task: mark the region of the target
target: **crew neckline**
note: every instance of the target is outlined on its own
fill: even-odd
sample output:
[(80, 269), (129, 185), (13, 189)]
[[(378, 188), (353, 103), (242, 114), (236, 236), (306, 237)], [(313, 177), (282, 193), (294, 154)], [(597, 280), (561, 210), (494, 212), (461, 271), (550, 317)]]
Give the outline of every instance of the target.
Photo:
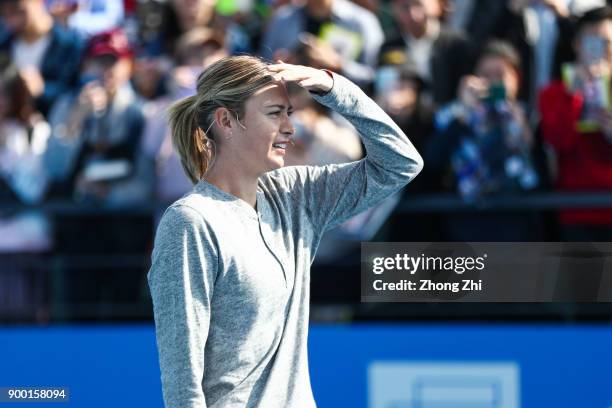
[(215, 185), (203, 179), (196, 184), (196, 189), (200, 191), (206, 191), (210, 193), (210, 195), (219, 200), (227, 202), (239, 210), (250, 218), (257, 220), (259, 219), (259, 214), (261, 210), (262, 201), (260, 196), (262, 192), (258, 184), (256, 195), (256, 208), (254, 208), (248, 203), (242, 199), (221, 189)]

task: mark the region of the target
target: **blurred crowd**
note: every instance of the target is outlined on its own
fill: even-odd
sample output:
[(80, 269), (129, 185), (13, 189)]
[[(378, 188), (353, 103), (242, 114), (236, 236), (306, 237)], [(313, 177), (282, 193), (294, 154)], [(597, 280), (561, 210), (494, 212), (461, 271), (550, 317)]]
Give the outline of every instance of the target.
[[(330, 69), (348, 77), (368, 93), (395, 119), (425, 158), (426, 168), (404, 194), (343, 226), (341, 233), (357, 239), (368, 239), (399, 201), (425, 193), (452, 193), (471, 204), (490, 196), (511, 196), (536, 191), (609, 191), (612, 186), (612, 100), (610, 93), (612, 66), (612, 11), (603, 0), (93, 0), (0, 0), (0, 201), (31, 204), (54, 200), (67, 200), (90, 205), (135, 205), (176, 200), (192, 188), (173, 149), (166, 121), (166, 110), (173, 102), (194, 92), (198, 73), (223, 56), (248, 53), (268, 59)], [(295, 147), (288, 152), (287, 164), (325, 164), (357, 160), (365, 155), (357, 133), (345, 119), (317, 104), (302, 89), (293, 88)], [(53, 219), (34, 211), (0, 213), (0, 250), (44, 251), (57, 244), (87, 248), (81, 220)], [(456, 218), (445, 226), (445, 240), (494, 239), (502, 230), (506, 240), (527, 240), (529, 226), (524, 217), (474, 215)], [(561, 239), (576, 240), (612, 240), (612, 208), (560, 211)], [(139, 229), (123, 220), (96, 221), (107, 233), (110, 247), (129, 246)]]

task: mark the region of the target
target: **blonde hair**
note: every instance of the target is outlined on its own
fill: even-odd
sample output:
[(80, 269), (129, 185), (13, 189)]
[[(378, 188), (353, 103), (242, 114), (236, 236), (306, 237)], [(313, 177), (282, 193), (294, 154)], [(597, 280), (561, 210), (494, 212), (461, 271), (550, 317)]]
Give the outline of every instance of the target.
[(244, 114), (244, 103), (259, 89), (273, 81), (266, 62), (254, 56), (241, 55), (224, 58), (214, 63), (204, 70), (198, 77), (196, 94), (183, 99), (173, 104), (169, 110), (169, 119), (173, 145), (179, 156), (185, 173), (194, 184), (201, 180), (214, 160), (214, 135), (208, 130), (213, 122), (216, 109), (223, 107), (233, 112), (241, 119)]

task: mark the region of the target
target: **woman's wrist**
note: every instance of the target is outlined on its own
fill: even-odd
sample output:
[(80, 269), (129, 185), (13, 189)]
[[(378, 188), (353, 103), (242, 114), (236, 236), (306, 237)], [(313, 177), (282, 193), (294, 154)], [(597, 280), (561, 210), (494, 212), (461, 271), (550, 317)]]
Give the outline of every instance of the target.
[(324, 81), (324, 84), (323, 84), (321, 89), (317, 91), (318, 94), (322, 96), (330, 92), (333, 87), (334, 83), (333, 72), (327, 69), (321, 69), (321, 71), (325, 72), (328, 79)]

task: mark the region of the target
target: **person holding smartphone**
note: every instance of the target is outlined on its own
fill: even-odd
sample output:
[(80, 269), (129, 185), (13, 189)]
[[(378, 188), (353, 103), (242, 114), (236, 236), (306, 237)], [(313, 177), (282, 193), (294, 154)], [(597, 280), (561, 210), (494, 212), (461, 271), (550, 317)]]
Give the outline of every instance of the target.
[(435, 118), (437, 134), (429, 140), (427, 151), (428, 161), (432, 160), (432, 167), (440, 172), (451, 169), (453, 186), (465, 201), (474, 201), (485, 195), (502, 192), (515, 192), (533, 189), (537, 184), (538, 178), (532, 165), (530, 154), (532, 143), (532, 134), (524, 110), (517, 100), (520, 84), (520, 59), (516, 51), (510, 44), (500, 41), (493, 41), (488, 44), (477, 61), (475, 73), (461, 78), (457, 100), (438, 111)]
[(123, 29), (114, 29), (94, 36), (89, 40), (80, 70), (79, 89), (60, 98), (50, 114), (50, 122), (53, 130), (47, 157), (51, 175), (59, 195), (72, 195), (80, 199), (113, 202), (121, 202), (124, 191), (117, 182), (130, 176), (138, 152), (144, 121), (141, 102), (130, 84), (133, 64), (133, 52)]
[[(520, 59), (515, 49), (508, 42), (494, 41), (487, 45), (478, 59), (474, 73), (462, 78), (457, 100), (447, 105), (437, 112), (435, 118), (436, 131), (424, 144), (425, 159), (428, 164), (428, 179), (436, 180), (441, 190), (454, 190), (466, 202), (473, 203), (494, 195), (512, 195), (535, 189), (539, 185), (540, 177), (534, 165), (532, 155), (533, 137), (524, 109), (517, 99), (520, 84)], [(445, 235), (449, 241), (518, 241), (531, 240), (534, 220), (508, 212), (455, 214), (447, 216), (444, 223)]]
[[(612, 57), (612, 8), (608, 6), (587, 12), (577, 21), (575, 38), (573, 40), (577, 60), (571, 65), (566, 67), (563, 80), (554, 81), (541, 92), (539, 99), (542, 135), (554, 151), (557, 164), (556, 186), (559, 191), (609, 191), (612, 187), (612, 106), (610, 102), (610, 81)], [(563, 239), (574, 241), (612, 241), (612, 211), (607, 208), (582, 210), (572, 209), (560, 211), (561, 230)]]

